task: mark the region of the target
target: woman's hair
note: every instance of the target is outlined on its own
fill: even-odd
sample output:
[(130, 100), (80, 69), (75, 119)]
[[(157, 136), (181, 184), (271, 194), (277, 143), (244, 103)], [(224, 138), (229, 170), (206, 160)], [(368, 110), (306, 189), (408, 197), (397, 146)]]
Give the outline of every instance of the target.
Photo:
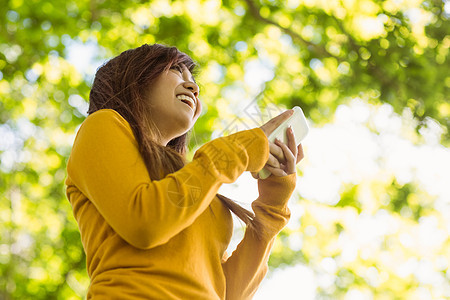
[[(170, 141), (166, 147), (155, 142), (160, 139), (160, 134), (149, 113), (150, 108), (145, 99), (148, 89), (159, 75), (173, 67), (184, 64), (192, 74), (197, 66), (190, 57), (176, 48), (157, 44), (151, 45), (145, 44), (137, 48), (124, 51), (118, 56), (108, 61), (98, 69), (90, 93), (88, 115), (100, 109), (112, 109), (118, 112), (130, 125), (137, 141), (139, 149), (147, 168), (151, 180), (159, 180), (167, 175), (180, 169), (186, 164), (185, 156), (188, 142), (188, 135), (190, 131)], [(242, 207), (232, 200), (218, 193), (217, 196), (227, 208), (248, 225), (251, 226), (254, 214)]]

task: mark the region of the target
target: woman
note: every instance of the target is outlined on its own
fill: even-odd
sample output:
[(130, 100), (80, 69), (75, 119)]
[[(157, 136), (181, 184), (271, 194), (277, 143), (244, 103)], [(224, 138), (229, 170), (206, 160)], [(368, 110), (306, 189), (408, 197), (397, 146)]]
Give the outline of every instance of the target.
[[(288, 221), (290, 213), (286, 205), (295, 187), (296, 179), (295, 164), (304, 157), (301, 147), (296, 148), (292, 133), (288, 133), (290, 141), (289, 145), (268, 143), (267, 137), (292, 111), (287, 111), (260, 127), (212, 140), (197, 150), (191, 162), (185, 161), (188, 134), (201, 112), (199, 89), (192, 76), (195, 65), (189, 57), (175, 48), (156, 44), (143, 46), (123, 52), (98, 69), (90, 94), (89, 115), (78, 131), (67, 166), (66, 192), (80, 229), (82, 241), (87, 258), (87, 269), (91, 282), (86, 299), (250, 299), (266, 273), (268, 256), (275, 237)], [(254, 215), (224, 196), (216, 194), (221, 184), (234, 182), (244, 171), (250, 171), (254, 175), (265, 166), (273, 173), (265, 180), (258, 179), (259, 197), (252, 204)], [(245, 236), (230, 257), (226, 252), (233, 230), (231, 211), (247, 224)]]

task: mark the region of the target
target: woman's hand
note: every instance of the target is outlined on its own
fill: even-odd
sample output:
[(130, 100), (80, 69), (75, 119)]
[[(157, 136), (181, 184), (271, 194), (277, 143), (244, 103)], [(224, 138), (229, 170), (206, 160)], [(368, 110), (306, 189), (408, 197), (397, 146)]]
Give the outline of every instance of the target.
[[(285, 161), (284, 152), (278, 146), (271, 142), (269, 142), (269, 147), (270, 149), (268, 161), (267, 161), (265, 166), (271, 171), (270, 167), (277, 169), (281, 168), (279, 163)], [(290, 109), (273, 118), (261, 126), (260, 129), (262, 129), (268, 138), (272, 132), (276, 129), (295, 112), (291, 109)], [(259, 174), (258, 176), (256, 172), (252, 172), (252, 176), (255, 178), (259, 178)], [(275, 170), (276, 174), (280, 172)], [(281, 176), (283, 175), (278, 175)]]
[(302, 144), (298, 144), (298, 148), (295, 143), (295, 139), (293, 131), (291, 127), (286, 130), (287, 134), (288, 141), (287, 145), (276, 139), (272, 152), (274, 156), (278, 159), (279, 166), (278, 168), (268, 165), (266, 167), (273, 175), (278, 176), (285, 176), (296, 172), (296, 164), (303, 159), (304, 155)]
[[(300, 144), (296, 147), (294, 134), (291, 128), (288, 128), (286, 132), (288, 140), (287, 145), (278, 140), (273, 143), (269, 142), (270, 153), (269, 154), (269, 159), (264, 167), (270, 171), (275, 176), (285, 176), (296, 172), (296, 164), (302, 160), (304, 156), (302, 145)], [(291, 116), (294, 111), (289, 110), (274, 118), (267, 123), (260, 127), (266, 134), (268, 136), (286, 119)], [(252, 176), (257, 180), (259, 177), (258, 173), (252, 171)]]
[(260, 129), (262, 129), (266, 135), (268, 138), (272, 132), (280, 125), (291, 116), (295, 112), (291, 109), (290, 109), (273, 118), (261, 126)]

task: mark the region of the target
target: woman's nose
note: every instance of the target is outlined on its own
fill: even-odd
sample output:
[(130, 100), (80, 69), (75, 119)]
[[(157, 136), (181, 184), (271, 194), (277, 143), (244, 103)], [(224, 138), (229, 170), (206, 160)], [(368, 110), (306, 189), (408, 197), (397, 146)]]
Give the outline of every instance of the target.
[(183, 85), (186, 89), (190, 90), (194, 95), (196, 97), (198, 97), (199, 92), (199, 88), (197, 84), (191, 81), (185, 81)]

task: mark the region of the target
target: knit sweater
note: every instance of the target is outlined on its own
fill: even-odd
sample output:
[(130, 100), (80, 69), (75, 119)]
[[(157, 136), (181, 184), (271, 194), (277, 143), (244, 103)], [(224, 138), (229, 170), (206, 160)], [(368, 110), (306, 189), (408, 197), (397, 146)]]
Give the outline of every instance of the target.
[(266, 273), (269, 254), (275, 237), (287, 223), (290, 215), (287, 203), (295, 187), (296, 174), (279, 177), (272, 176), (258, 182), (259, 197), (251, 203), (255, 216), (252, 226), (248, 226), (242, 240), (230, 256), (226, 253), (232, 234), (233, 226), (231, 213), (215, 195), (223, 183), (232, 183), (245, 171), (257, 172), (264, 167), (269, 155), (269, 146), (265, 133), (259, 128), (242, 131), (207, 142), (195, 152), (193, 159), (176, 172), (171, 173), (159, 180), (151, 179), (139, 151), (137, 142), (128, 122), (114, 110), (102, 109), (88, 116), (77, 133), (67, 165), (66, 194), (72, 206), (74, 216), (78, 224), (86, 257), (87, 272), (91, 280), (86, 299), (251, 299)]

